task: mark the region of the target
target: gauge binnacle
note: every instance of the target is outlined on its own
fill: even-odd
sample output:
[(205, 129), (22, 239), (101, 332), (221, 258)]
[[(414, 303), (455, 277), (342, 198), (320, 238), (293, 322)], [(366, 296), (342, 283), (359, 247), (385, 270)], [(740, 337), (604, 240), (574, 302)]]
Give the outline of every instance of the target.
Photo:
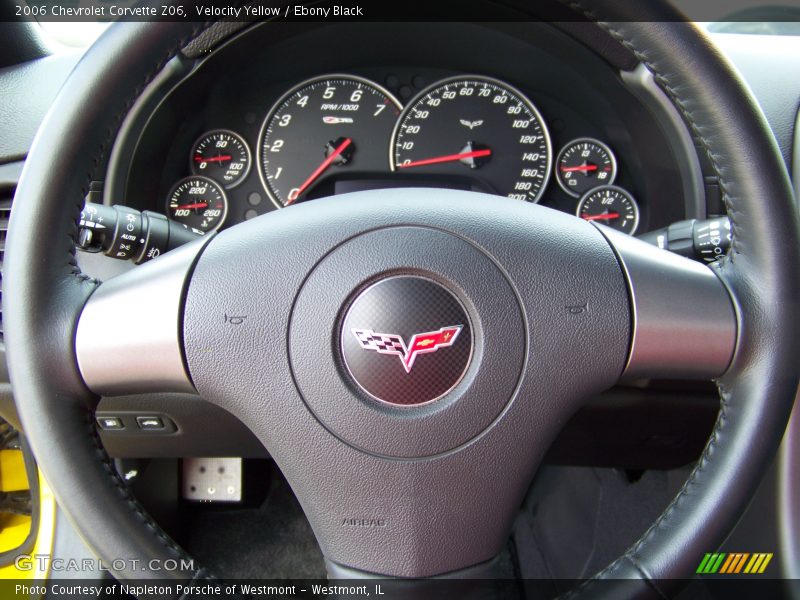
[(595, 188), (587, 193), (581, 198), (576, 211), (577, 215), (585, 220), (597, 222), (631, 235), (635, 233), (639, 222), (639, 211), (637, 203), (631, 194), (621, 187), (612, 185), (603, 185)]
[(248, 174), (251, 163), (250, 150), (242, 137), (230, 130), (213, 130), (202, 135), (193, 146), (191, 156), (191, 169), (193, 173), (209, 177), (220, 183), (227, 189), (233, 188), (242, 182)]
[(227, 199), (223, 188), (210, 178), (202, 176), (192, 176), (180, 180), (172, 189), (168, 196), (166, 209), (168, 217), (191, 228), (195, 229), (204, 233), (218, 229), (224, 221), (227, 213)]
[(594, 187), (613, 184), (616, 177), (617, 169), (616, 159), (607, 145), (593, 138), (579, 138), (569, 143), (560, 151), (556, 161), (556, 178), (561, 188), (570, 195), (579, 197)]
[(268, 195), (279, 208), (304, 200), (320, 182), (331, 176), (346, 174), (386, 173), (389, 169), (385, 148), (401, 108), (399, 103), (390, 93), (373, 82), (351, 75), (329, 75), (303, 82), (286, 93), (269, 112), (262, 127), (259, 145), (259, 163), (261, 180)]
[(479, 76), (469, 76), (444, 80), (423, 91), (407, 106), (396, 125), (390, 150), (393, 171), (469, 177), (487, 191), (512, 198), (537, 202), (541, 196), (550, 176), (551, 154), (550, 138), (542, 116), (530, 100), (518, 90), (501, 81)]

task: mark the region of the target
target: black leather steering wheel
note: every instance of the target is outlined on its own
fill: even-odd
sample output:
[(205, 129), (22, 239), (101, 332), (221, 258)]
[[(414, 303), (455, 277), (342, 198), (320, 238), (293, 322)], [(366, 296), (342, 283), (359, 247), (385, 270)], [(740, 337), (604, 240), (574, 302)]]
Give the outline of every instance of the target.
[[(96, 554), (113, 567), (112, 559), (160, 560), (188, 558), (135, 501), (99, 442), (92, 413), (99, 394), (192, 390), (236, 415), (259, 436), (291, 484), (314, 529), (333, 575), (435, 576), (489, 563), (505, 542), (513, 517), (543, 454), (563, 423), (585, 400), (625, 376), (716, 378), (722, 399), (719, 417), (702, 457), (678, 496), (640, 540), (598, 577), (628, 580), (625, 594), (667, 592), (668, 580), (690, 576), (703, 554), (721, 542), (748, 502), (781, 439), (796, 391), (800, 326), (793, 313), (800, 293), (800, 236), (787, 174), (765, 120), (747, 91), (702, 34), (660, 3), (649, 2), (631, 19), (611, 3), (592, 2), (592, 9), (570, 4), (634, 53), (654, 75), (702, 144), (718, 177), (735, 235), (730, 254), (711, 269), (544, 207), (463, 192), (421, 189), (362, 192), (272, 213), (196, 242), (103, 284), (81, 275), (74, 258), (76, 222), (91, 181), (98, 177), (123, 118), (146, 85), (206, 25), (180, 23), (116, 24), (84, 55), (51, 108), (31, 148), (15, 199), (6, 252), (3, 308), (11, 379), (24, 429), (59, 503)], [(431, 402), (409, 408), (369, 398), (388, 394), (355, 363), (381, 356), (349, 326), (389, 333), (430, 331), (446, 336), (445, 326), (461, 326), (458, 340), (436, 338), (439, 351), (418, 357), (415, 370), (397, 384)], [(112, 573), (119, 578), (201, 579), (209, 575), (191, 564), (172, 571), (136, 570), (130, 561)], [(426, 360), (453, 386), (432, 398)], [(231, 314), (248, 317), (232, 327)]]

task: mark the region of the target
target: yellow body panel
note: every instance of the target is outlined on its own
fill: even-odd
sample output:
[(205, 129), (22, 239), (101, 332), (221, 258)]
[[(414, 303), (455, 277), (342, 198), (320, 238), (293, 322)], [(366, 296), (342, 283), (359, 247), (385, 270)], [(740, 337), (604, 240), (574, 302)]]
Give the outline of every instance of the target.
[[(37, 537), (31, 555), (42, 555), (51, 556), (53, 547), (56, 513), (56, 503), (52, 492), (40, 472), (39, 477), (39, 519)], [(8, 565), (0, 567), (0, 579), (44, 580), (48, 577), (50, 561), (42, 561), (32, 560), (25, 563), (31, 566), (29, 570), (18, 569), (13, 561)], [(7, 547), (6, 538), (6, 531), (4, 528), (0, 533), (0, 543), (3, 547)], [(44, 569), (40, 569), (41, 563), (46, 565)], [(31, 521), (28, 517), (28, 529)], [(21, 542), (25, 540), (23, 535)]]
[(0, 492), (9, 492), (25, 490), (29, 489), (22, 451), (17, 449), (5, 449), (0, 451)]
[(0, 553), (4, 553), (19, 547), (23, 544), (29, 534), (31, 525), (31, 517), (26, 515), (20, 515), (4, 513), (0, 513)]

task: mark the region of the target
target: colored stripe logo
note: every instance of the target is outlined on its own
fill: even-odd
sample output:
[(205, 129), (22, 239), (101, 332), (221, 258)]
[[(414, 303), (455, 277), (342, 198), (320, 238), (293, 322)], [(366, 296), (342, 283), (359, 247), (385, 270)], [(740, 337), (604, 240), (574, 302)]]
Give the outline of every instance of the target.
[(706, 553), (696, 571), (697, 574), (763, 574), (773, 557), (773, 553)]

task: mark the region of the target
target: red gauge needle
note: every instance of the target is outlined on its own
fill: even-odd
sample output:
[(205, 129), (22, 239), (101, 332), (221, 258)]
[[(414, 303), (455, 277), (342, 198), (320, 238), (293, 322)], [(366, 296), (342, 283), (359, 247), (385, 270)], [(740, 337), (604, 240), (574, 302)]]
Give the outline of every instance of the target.
[(616, 212), (612, 212), (610, 213), (601, 214), (595, 215), (582, 215), (583, 219), (588, 221), (601, 220), (609, 220), (619, 218), (620, 214)]
[(222, 162), (227, 161), (232, 159), (232, 156), (228, 155), (223, 155), (215, 157), (210, 157), (208, 158), (200, 156), (195, 156), (194, 159), (197, 162)]
[(586, 172), (599, 170), (597, 165), (583, 165), (581, 166), (565, 167), (563, 166), (559, 168), (563, 172)]
[(327, 169), (342, 152), (348, 148), (352, 143), (352, 139), (346, 138), (342, 142), (317, 168), (297, 190), (294, 194), (289, 196), (284, 206), (289, 206)]
[(191, 204), (181, 205), (177, 207), (174, 208), (179, 209), (193, 209), (206, 208), (208, 205), (208, 203), (195, 203)]
[(458, 161), (463, 159), (472, 158), (489, 157), (493, 152), (489, 149), (484, 149), (468, 152), (464, 152), (456, 154), (448, 155), (408, 162), (397, 165), (398, 168), (407, 168), (441, 163)]

